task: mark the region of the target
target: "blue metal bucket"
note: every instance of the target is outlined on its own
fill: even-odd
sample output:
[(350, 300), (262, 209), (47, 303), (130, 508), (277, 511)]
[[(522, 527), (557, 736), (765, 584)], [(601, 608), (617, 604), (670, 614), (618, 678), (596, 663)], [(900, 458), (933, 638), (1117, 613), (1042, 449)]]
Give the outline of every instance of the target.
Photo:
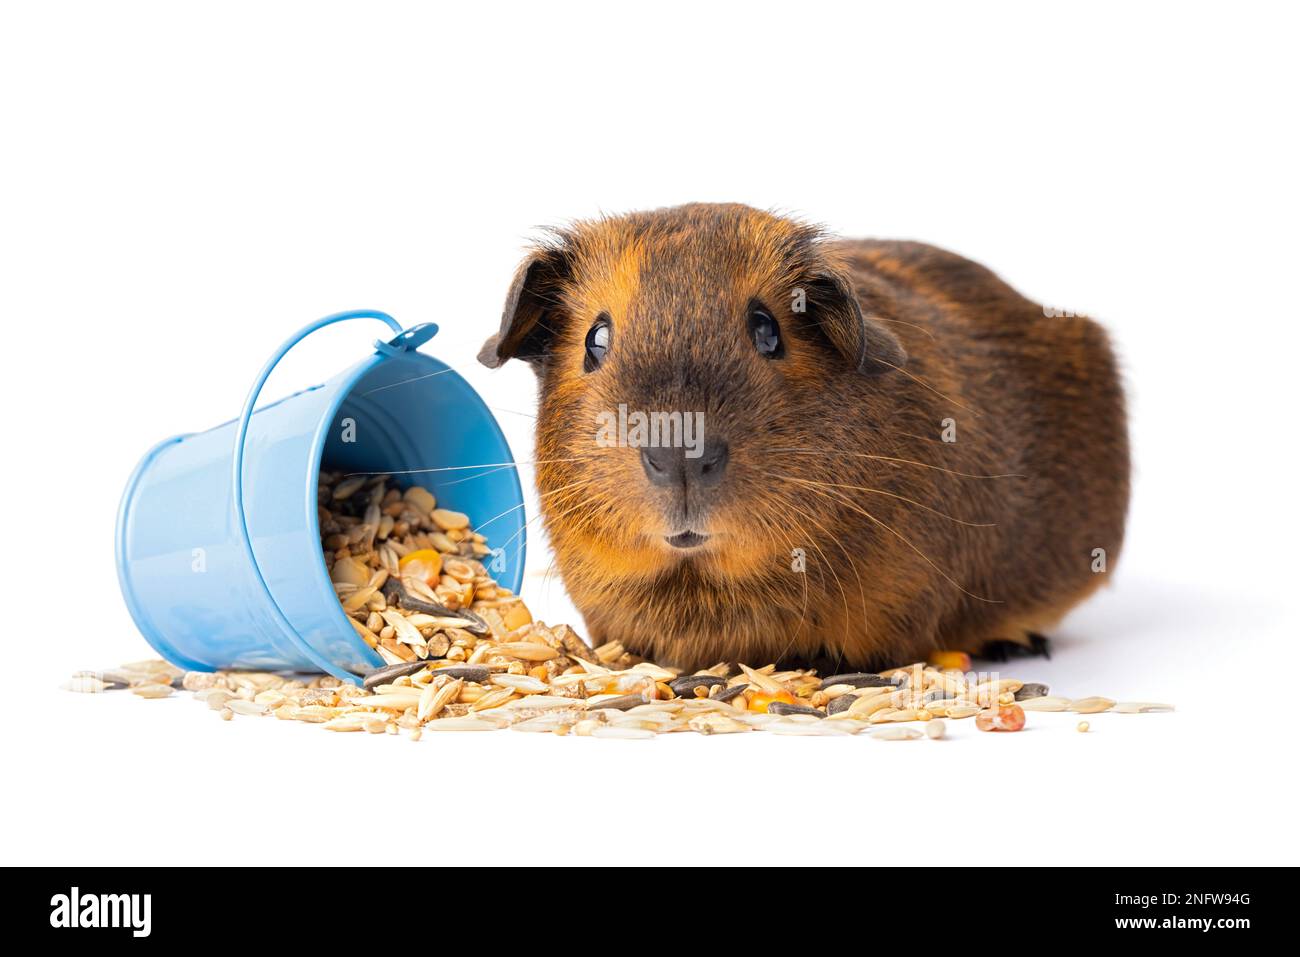
[[(322, 671), (347, 680), (384, 663), (352, 629), (336, 597), (321, 551), (317, 504), (318, 478), (322, 465), (349, 473), (393, 473), (398, 485), (423, 485), (443, 507), (465, 512), (497, 548), (487, 561), (497, 581), (517, 592), (523, 576), (525, 524), (522, 493), (510, 449), (493, 415), (471, 386), (445, 364), (415, 350), (438, 331), (429, 323), (405, 329), (383, 312), (357, 310), (325, 317), (292, 335), (267, 362), (250, 391), (239, 419), (204, 432), (173, 437), (150, 449), (131, 476), (120, 506), (116, 535), (117, 567), (124, 598), (138, 628), (156, 651), (173, 664), (191, 670), (236, 669)], [(376, 352), (324, 383), (253, 411), (264, 383), (283, 356), (307, 335), (327, 325), (354, 318), (379, 319), (397, 334), (392, 340), (375, 342)]]

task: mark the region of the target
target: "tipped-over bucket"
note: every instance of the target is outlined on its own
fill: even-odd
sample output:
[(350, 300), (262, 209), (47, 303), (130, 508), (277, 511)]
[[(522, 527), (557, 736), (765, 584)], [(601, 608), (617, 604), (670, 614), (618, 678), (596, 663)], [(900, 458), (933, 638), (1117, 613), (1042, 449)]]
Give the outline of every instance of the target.
[[(248, 396), (240, 418), (207, 431), (168, 439), (149, 451), (131, 476), (121, 503), (117, 527), (117, 568), (126, 603), (143, 636), (167, 661), (190, 670), (241, 669), (323, 671), (348, 680), (383, 663), (350, 626), (327, 573), (321, 548), (317, 507), (318, 476), (322, 467), (349, 473), (391, 473), (399, 486), (417, 484), (431, 491), (440, 506), (466, 513), (496, 548), (486, 561), (498, 582), (518, 592), (523, 573), (525, 524), (522, 494), (510, 449), (493, 415), (471, 386), (445, 364), (415, 350), (438, 331), (426, 323), (404, 331), (392, 317), (377, 311), (355, 311), (328, 316), (295, 333), (267, 362)], [(328, 381), (253, 411), (263, 385), (281, 358), (304, 337), (326, 325), (353, 318), (379, 319), (397, 334), (392, 340), (375, 342), (375, 352)]]

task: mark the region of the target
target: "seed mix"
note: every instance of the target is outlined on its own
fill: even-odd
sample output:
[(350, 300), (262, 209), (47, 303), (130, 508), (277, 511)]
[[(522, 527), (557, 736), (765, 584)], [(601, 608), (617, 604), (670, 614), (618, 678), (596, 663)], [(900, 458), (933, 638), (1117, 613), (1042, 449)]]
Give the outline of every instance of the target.
[(398, 489), (388, 477), (323, 472), (318, 495), (323, 554), (341, 606), (359, 637), (386, 662), (354, 685), (332, 677), (237, 671), (185, 672), (159, 660), (131, 662), (109, 672), (77, 672), (64, 687), (83, 694), (125, 689), (142, 698), (164, 698), (183, 688), (228, 721), (236, 717), (268, 717), (317, 724), (330, 731), (400, 734), (418, 742), (426, 731), (510, 730), (638, 740), (678, 731), (707, 735), (759, 731), (787, 735), (843, 736), (866, 732), (882, 740), (944, 739), (945, 721), (975, 717), (979, 730), (1013, 732), (1024, 728), (1027, 711), (1146, 713), (1174, 710), (1166, 704), (1052, 696), (1046, 684), (975, 674), (965, 654), (938, 650), (929, 660), (876, 673), (850, 673), (819, 677), (813, 670), (782, 670), (723, 662), (689, 675), (636, 657), (614, 641), (591, 649), (570, 627), (536, 622), (524, 602), (492, 577), (482, 560), (491, 554), (485, 536), (471, 529), (468, 515), (444, 508), (421, 486)]

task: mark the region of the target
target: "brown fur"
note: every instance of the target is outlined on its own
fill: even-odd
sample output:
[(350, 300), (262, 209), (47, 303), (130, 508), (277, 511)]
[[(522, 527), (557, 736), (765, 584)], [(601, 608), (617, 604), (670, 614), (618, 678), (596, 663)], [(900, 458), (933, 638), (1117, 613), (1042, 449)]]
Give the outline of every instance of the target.
[[(826, 240), (806, 225), (739, 205), (692, 205), (575, 224), (538, 248), (517, 273), (500, 329), (479, 357), (490, 366), (516, 355), (531, 360), (540, 379), (536, 469), (544, 516), (562, 577), (595, 642), (618, 639), (635, 652), (688, 669), (726, 661), (808, 660), (828, 656), (852, 668), (914, 661), (936, 648), (971, 650), (1048, 626), (1106, 578), (1092, 571), (1093, 549), (1104, 548), (1112, 570), (1122, 541), (1130, 483), (1124, 399), (1105, 331), (1085, 318), (1052, 318), (982, 267), (934, 247), (908, 242)], [(699, 507), (712, 538), (704, 548), (682, 553), (663, 541), (674, 508), (644, 476), (636, 449), (600, 447), (595, 441), (597, 414), (622, 404), (633, 410), (702, 410), (707, 434), (724, 436), (732, 451), (722, 486)], [(779, 321), (787, 355), (772, 361), (755, 352), (744, 318), (750, 301), (760, 300)], [(584, 374), (584, 336), (602, 312), (613, 319), (612, 347), (604, 366)], [(796, 288), (808, 294), (807, 312), (791, 311)], [(956, 443), (941, 440), (944, 419), (955, 420)], [(806, 572), (791, 570), (795, 548), (806, 554)]]

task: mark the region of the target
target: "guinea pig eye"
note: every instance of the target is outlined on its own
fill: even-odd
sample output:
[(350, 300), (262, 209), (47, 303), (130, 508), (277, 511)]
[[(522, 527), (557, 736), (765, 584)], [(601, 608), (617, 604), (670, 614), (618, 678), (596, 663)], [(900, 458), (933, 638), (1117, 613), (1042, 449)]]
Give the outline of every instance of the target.
[(611, 325), (608, 315), (602, 314), (586, 333), (585, 344), (584, 372), (591, 372), (600, 366), (604, 361), (610, 347), (611, 335)]
[(748, 317), (748, 325), (755, 348), (761, 356), (771, 359), (778, 359), (784, 357), (784, 347), (777, 321), (764, 307), (755, 305), (751, 307)]

